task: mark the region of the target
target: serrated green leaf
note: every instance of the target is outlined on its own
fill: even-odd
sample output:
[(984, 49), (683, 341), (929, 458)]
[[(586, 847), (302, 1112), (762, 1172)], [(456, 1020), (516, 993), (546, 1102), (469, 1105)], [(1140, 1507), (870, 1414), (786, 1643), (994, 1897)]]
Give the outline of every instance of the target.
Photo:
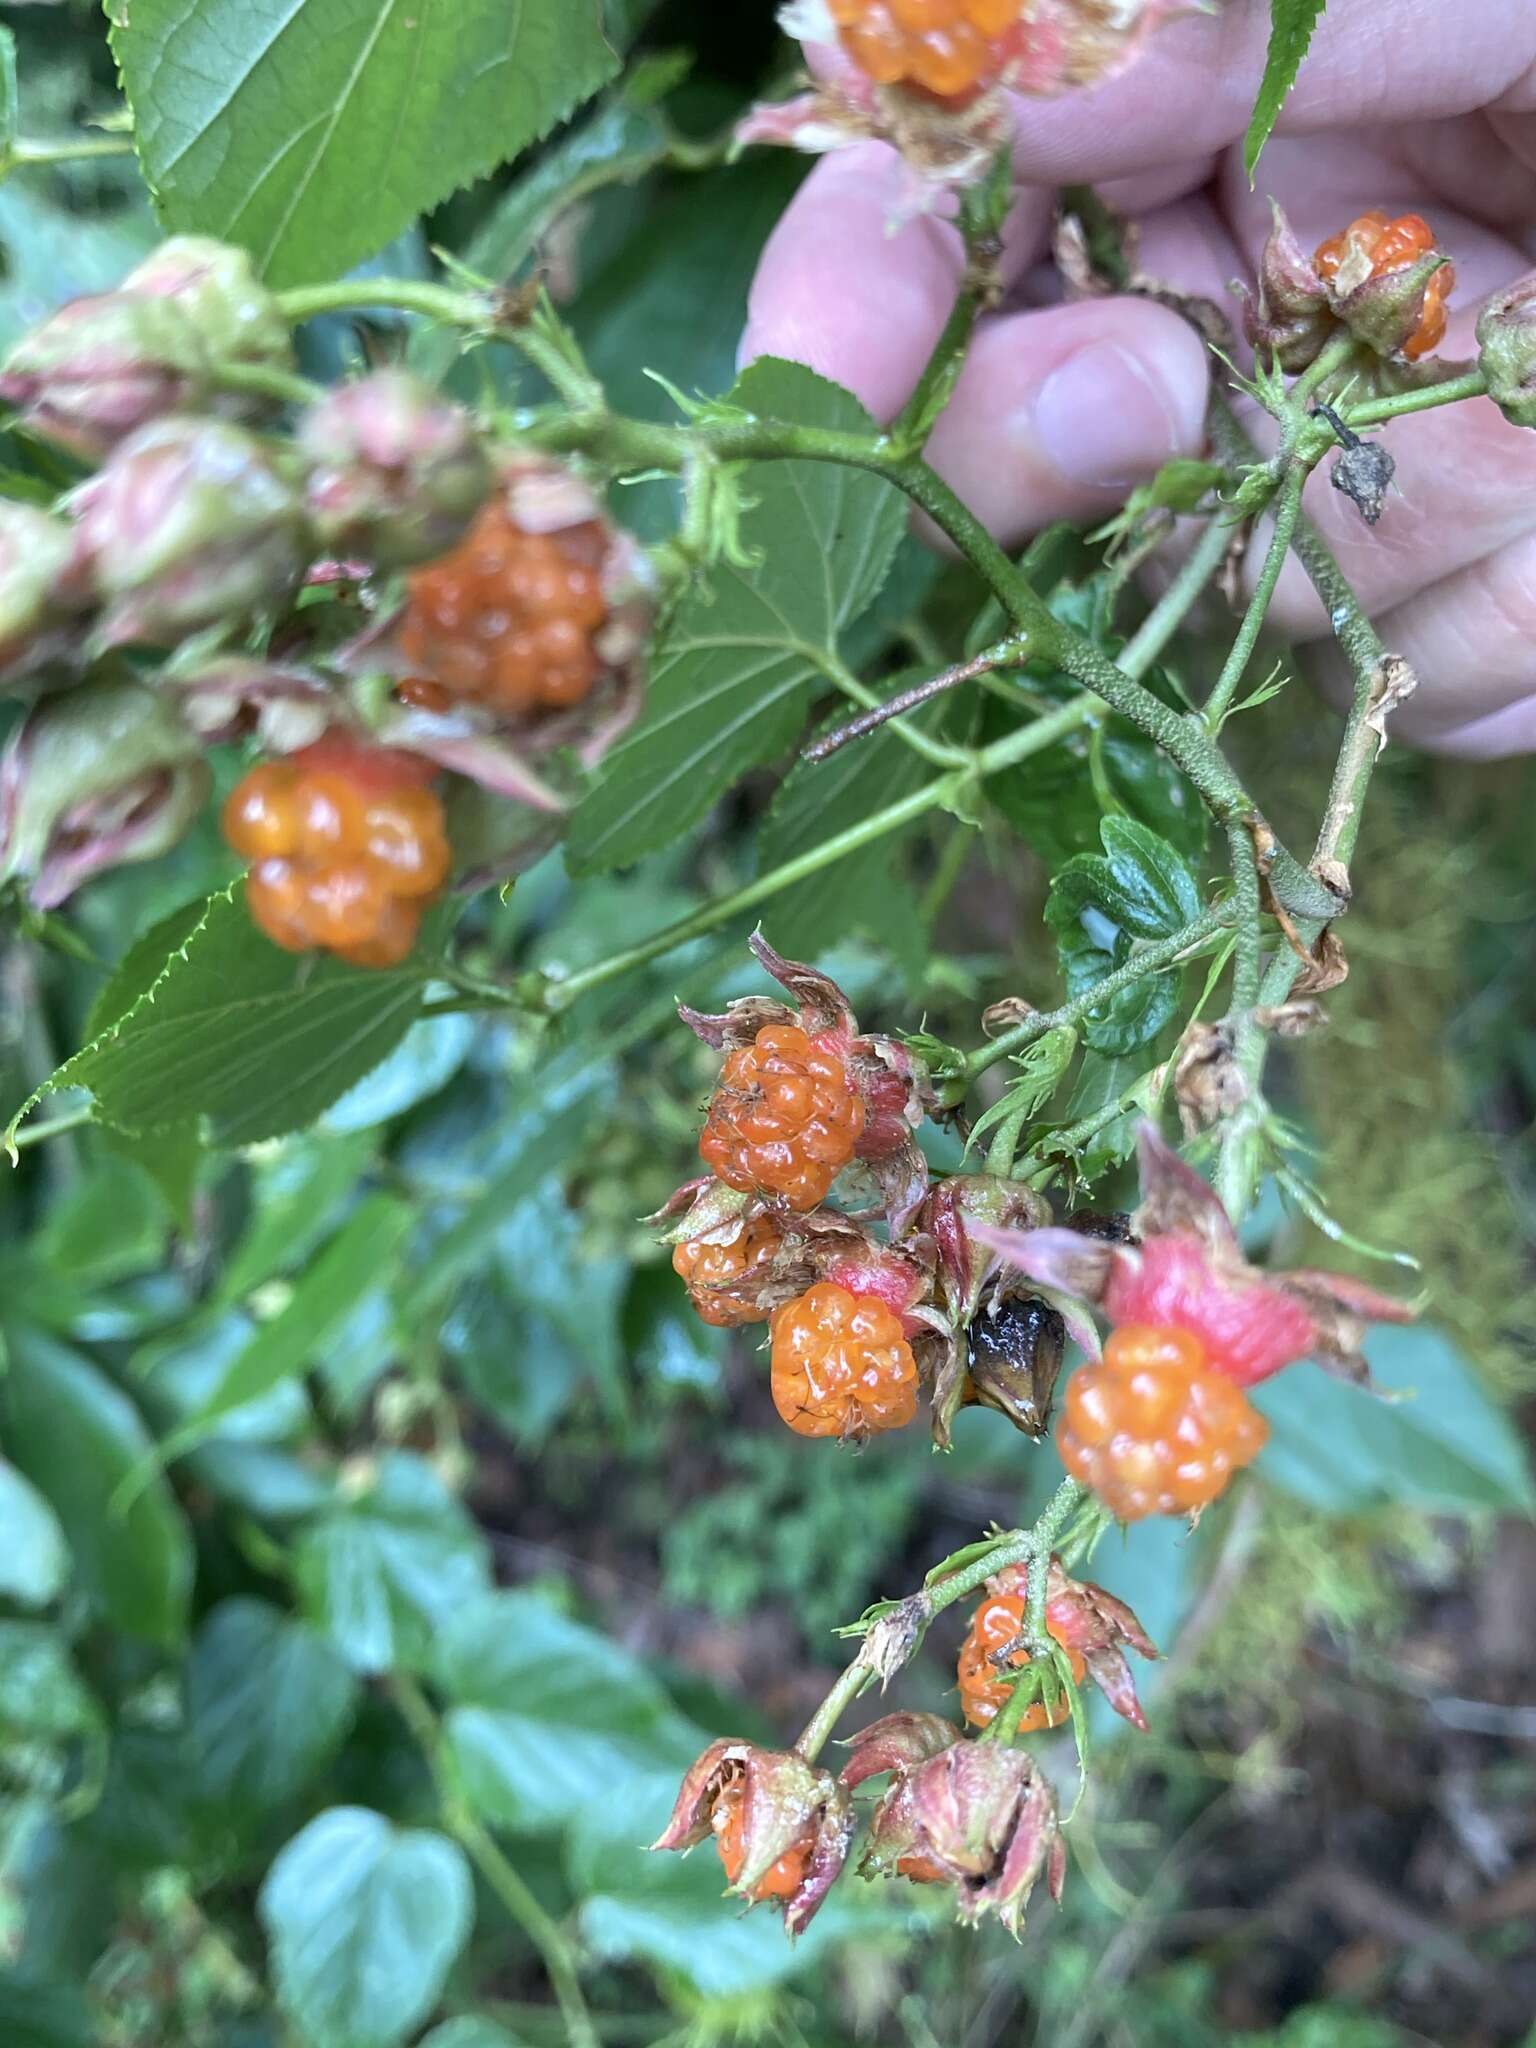
[[(879, 591), (905, 527), (901, 499), (883, 480), (831, 464), (781, 462), (749, 465), (740, 481), (753, 506), (742, 522), (743, 541), (762, 556), (752, 571), (722, 566), (679, 604), (656, 649), (646, 713), (606, 763), (603, 778), (573, 815), (567, 842), (568, 862), (578, 874), (624, 865), (686, 833), (740, 774), (784, 750), (799, 729), (819, 660)], [(748, 412), (841, 431), (869, 431), (872, 423), (852, 396), (798, 365), (763, 358), (741, 375), (727, 402)]]
[(0, 1620), (0, 1727), (15, 1735), (58, 1741), (90, 1732), (100, 1723), (100, 1709), (74, 1670), (67, 1643), (57, 1631), (43, 1623)]
[[(104, 1119), (131, 1133), (186, 1124), (190, 1116), (208, 1117), (215, 1142), (238, 1146), (305, 1126), (384, 1058), (405, 1034), (419, 1008), (428, 969), (428, 945), (398, 969), (373, 972), (280, 951), (251, 926), (239, 884), (210, 897), (189, 929), (190, 909), (178, 913), (135, 947), (103, 992), (87, 1043), (20, 1107), (11, 1128), (50, 1090), (77, 1086), (90, 1090)], [(156, 974), (146, 982), (154, 948), (168, 935), (174, 942)]]
[(1376, 1328), (1366, 1340), (1365, 1353), (1384, 1390), (1404, 1398), (1384, 1401), (1305, 1366), (1282, 1373), (1253, 1391), (1253, 1399), (1270, 1424), (1271, 1436), (1259, 1466), (1262, 1477), (1334, 1513), (1389, 1502), (1430, 1513), (1488, 1511), (1531, 1513), (1536, 1494), (1524, 1446), (1508, 1415), (1491, 1399), (1448, 1337), (1430, 1327)]
[(118, 1628), (129, 1634), (170, 1646), (184, 1635), (193, 1569), (192, 1541), (180, 1509), (161, 1479), (151, 1478), (125, 1508), (114, 1505), (120, 1486), (152, 1456), (151, 1440), (129, 1399), (83, 1356), (36, 1329), (12, 1324), (4, 1333), (9, 1370), (0, 1382), (1, 1437), (19, 1469), (52, 1504), (71, 1547), (80, 1583)]
[(1251, 122), (1245, 136), (1243, 161), (1251, 185), (1255, 170), (1307, 53), (1315, 28), (1325, 9), (1326, 0), (1271, 0), (1271, 31), (1264, 73)]
[(174, 1435), (166, 1452), (177, 1455), (205, 1436), (219, 1420), (298, 1374), (331, 1342), (361, 1299), (390, 1275), (413, 1217), (410, 1205), (392, 1195), (368, 1195), (304, 1272), (285, 1308), (258, 1329), (203, 1406)]
[(393, 0), (132, 0), (110, 38), (134, 114), (140, 161), (166, 224), (243, 244), (272, 283), (284, 285), (330, 277), (372, 254), (451, 193), (537, 141), (613, 75), (617, 63), (603, 38), (597, 0), (456, 0), (452, 8), (402, 7)]
[(357, 1689), (353, 1676), (328, 1643), (309, 1628), (259, 1601), (236, 1597), (217, 1606), (198, 1632), (187, 1667), (187, 1706), (190, 1738), (198, 1759), (199, 1788), (215, 1799), (260, 1817), (299, 1793), (340, 1745), (354, 1713)]
[(56, 1515), (42, 1495), (14, 1467), (0, 1458), (0, 1596), (27, 1607), (43, 1607), (57, 1598), (69, 1578), (70, 1552)]
[[(531, 1831), (560, 1827), (590, 1802), (594, 1785), (609, 1785), (670, 1759), (682, 1770), (704, 1744), (697, 1731), (675, 1711), (645, 1667), (604, 1637), (567, 1618), (530, 1592), (491, 1593), (446, 1618), (434, 1650), (434, 1676), (452, 1704), (444, 1723), (458, 1781), (478, 1813), (493, 1825)], [(572, 1674), (586, 1670), (595, 1682), (572, 1685)]]
[(455, 1842), (426, 1830), (400, 1830), (367, 1808), (341, 1807), (324, 1812), (293, 1838), (277, 1856), (261, 1888), (257, 1907), (269, 1940), (278, 1999), (311, 2048), (396, 2048), (432, 2010), (473, 1921), (473, 1890), (468, 1864)]
[[(1055, 932), (1069, 993), (1076, 998), (1134, 957), (1135, 943), (1171, 937), (1200, 914), (1199, 884), (1190, 866), (1169, 843), (1133, 820), (1113, 816), (1100, 822), (1104, 856), (1080, 855), (1068, 862), (1053, 879), (1044, 915)], [(1178, 993), (1178, 972), (1164, 969), (1134, 983), (1089, 1011), (1081, 1029), (1088, 1045), (1101, 1054), (1126, 1055), (1151, 1042), (1174, 1014)]]
[(351, 1668), (366, 1675), (421, 1662), (435, 1633), (447, 1618), (489, 1587), (488, 1561), (483, 1540), (463, 1509), (424, 1461), (410, 1454), (393, 1453), (382, 1458), (366, 1486), (338, 1500), (304, 1532), (294, 1550), (294, 1574), (304, 1612), (324, 1630)]

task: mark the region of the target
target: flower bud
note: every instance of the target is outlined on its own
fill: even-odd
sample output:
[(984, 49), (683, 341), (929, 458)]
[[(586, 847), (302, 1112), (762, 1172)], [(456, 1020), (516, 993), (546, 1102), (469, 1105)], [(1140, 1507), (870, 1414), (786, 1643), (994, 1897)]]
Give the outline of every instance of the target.
[(33, 902), (42, 909), (55, 908), (91, 875), (111, 867), (158, 857), (179, 839), (206, 801), (210, 778), (196, 738), (159, 693), (132, 679), (112, 677), (46, 698), (29, 712), (0, 759), (0, 880), (23, 879)]
[(652, 1846), (656, 1850), (689, 1850), (713, 1832), (730, 1889), (753, 1903), (770, 1900), (780, 1903), (787, 1932), (797, 1934), (807, 1927), (845, 1863), (854, 1832), (853, 1808), (846, 1789), (827, 1771), (790, 1752), (773, 1752), (736, 1739), (713, 1742), (687, 1773), (666, 1829)]
[(0, 673), (37, 668), (61, 642), (53, 629), (84, 600), (85, 591), (74, 560), (74, 537), (68, 525), (33, 506), (12, 500), (0, 500)]
[(1042, 1872), (1053, 1897), (1059, 1899), (1065, 1874), (1065, 1849), (1059, 1837), (1056, 1803), (1049, 1783), (1026, 1752), (986, 1741), (957, 1741), (910, 1769), (900, 1771), (875, 1812), (861, 1871), (867, 1875), (900, 1875), (917, 1882), (953, 1886), (959, 1919), (973, 1925), (992, 1912), (1017, 1939), (1029, 1897)]
[(261, 441), (241, 428), (217, 421), (175, 418), (146, 427), (116, 449), (103, 468), (72, 495), (78, 551), (107, 607), (101, 629), (106, 646), (137, 640), (166, 645), (204, 627), (235, 619), (284, 598), (303, 571), (308, 539), (298, 498)]
[(187, 235), (171, 237), (128, 275), (120, 290), (143, 298), (173, 301), (197, 334), (210, 360), (287, 368), (292, 360), (291, 329), (274, 294), (260, 281), (245, 250), (206, 237)]
[(307, 413), (298, 431), (299, 448), (311, 466), (306, 495), (310, 518), (324, 545), (338, 553), (358, 553), (383, 570), (413, 566), (444, 554), (460, 540), (493, 486), (492, 468), (469, 415), (402, 370), (383, 370), (330, 392)]
[(1337, 327), (1326, 284), (1300, 242), (1281, 208), (1272, 203), (1272, 228), (1259, 257), (1257, 301), (1243, 291), (1245, 332), (1256, 353), (1273, 356), (1283, 370), (1292, 375), (1311, 365)]
[(870, 1778), (894, 1772), (909, 1772), (962, 1739), (962, 1731), (947, 1719), (929, 1713), (899, 1712), (884, 1716), (862, 1729), (847, 1743), (851, 1755), (841, 1774), (841, 1782), (851, 1789)]
[(151, 421), (202, 398), (208, 387), (208, 353), (195, 327), (177, 302), (117, 292), (75, 299), (14, 344), (0, 371), (0, 396), (19, 408), (29, 426), (84, 456), (96, 458)]
[(1524, 428), (1536, 427), (1536, 275), (1529, 276), (1497, 292), (1487, 301), (1477, 323), (1478, 363), (1488, 387), (1488, 394), (1510, 423)]

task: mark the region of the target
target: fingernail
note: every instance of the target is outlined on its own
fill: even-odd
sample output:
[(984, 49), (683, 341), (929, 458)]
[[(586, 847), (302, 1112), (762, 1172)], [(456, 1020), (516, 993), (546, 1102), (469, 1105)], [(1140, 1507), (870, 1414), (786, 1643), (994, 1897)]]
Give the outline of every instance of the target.
[(1103, 340), (1080, 349), (1053, 371), (1039, 390), (1032, 425), (1042, 451), (1064, 478), (1080, 485), (1123, 488), (1148, 477), (1184, 447), (1187, 431), (1182, 393), (1173, 391), (1147, 362), (1113, 342)]

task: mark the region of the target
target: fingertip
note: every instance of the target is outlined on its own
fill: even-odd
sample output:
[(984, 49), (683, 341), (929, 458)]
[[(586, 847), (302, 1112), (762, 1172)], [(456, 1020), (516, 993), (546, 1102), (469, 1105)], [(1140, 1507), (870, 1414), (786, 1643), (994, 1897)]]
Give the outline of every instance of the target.
[(930, 441), (929, 458), (954, 489), (1005, 544), (1014, 544), (1058, 518), (1082, 520), (1104, 516), (1172, 457), (1197, 455), (1204, 444), (1209, 373), (1204, 343), (1178, 315), (1147, 301), (1104, 298), (998, 320), (978, 337), (951, 404)]
[(830, 156), (812, 172), (778, 223), (765, 249), (752, 287), (738, 359), (742, 366), (765, 354), (796, 360), (852, 391), (878, 420), (889, 420), (903, 405), (947, 317), (961, 270), (955, 231), (927, 216), (891, 228), (901, 193), (902, 169), (895, 152), (885, 144), (870, 143)]

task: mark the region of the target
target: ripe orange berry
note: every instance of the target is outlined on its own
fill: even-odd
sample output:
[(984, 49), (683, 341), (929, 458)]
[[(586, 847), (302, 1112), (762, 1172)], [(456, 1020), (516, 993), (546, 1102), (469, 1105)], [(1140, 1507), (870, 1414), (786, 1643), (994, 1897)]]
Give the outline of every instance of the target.
[(1092, 1490), (1119, 1520), (1130, 1521), (1152, 1514), (1180, 1514), (1205, 1506), (1223, 1491), (1235, 1470), (1252, 1462), (1268, 1437), (1268, 1426), (1238, 1386), (1209, 1368), (1201, 1339), (1182, 1329), (1127, 1325), (1110, 1334), (1101, 1362), (1077, 1369), (1068, 1383), (1058, 1449), (1068, 1474)]
[(673, 1268), (686, 1285), (695, 1312), (709, 1325), (729, 1328), (768, 1320), (769, 1311), (720, 1292), (755, 1267), (770, 1260), (783, 1239), (775, 1222), (762, 1216), (748, 1223), (732, 1243), (718, 1244), (697, 1240), (680, 1243), (673, 1252)]
[(601, 524), (595, 519), (550, 532), (530, 532), (517, 524), (503, 496), (495, 496), (482, 508), (464, 540), (448, 554), (408, 578), (409, 602), (400, 630), (400, 647), (414, 674), (400, 691), (407, 700), (438, 710), (457, 698), (512, 714), (566, 709), (583, 702), (597, 685), (605, 666), (594, 640), (610, 615), (602, 575), (609, 542)]
[(856, 1296), (830, 1282), (818, 1282), (804, 1294), (776, 1310), (771, 1319), (771, 1390), (777, 1412), (791, 1429), (808, 1437), (852, 1439), (908, 1425), (916, 1415), (918, 1386), (917, 1366), (897, 1315), (879, 1299)]
[(740, 1047), (726, 1057), (700, 1142), (700, 1153), (717, 1177), (733, 1189), (778, 1199), (796, 1211), (810, 1211), (824, 1199), (839, 1171), (852, 1157), (865, 1123), (865, 1109), (842, 1057), (791, 1025), (766, 1025), (749, 1046)]
[[(1023, 1627), (1027, 1601), (1025, 1591), (990, 1593), (977, 1608), (959, 1657), (958, 1681), (965, 1718), (975, 1726), (986, 1726), (1006, 1703), (1013, 1688), (999, 1676), (1000, 1667), (992, 1658), (1019, 1637)], [(1059, 1725), (1070, 1717), (1070, 1706), (1064, 1691), (1051, 1708), (1043, 1698), (1027, 1707), (1018, 1725), (1021, 1733)], [(1067, 1649), (1074, 1682), (1082, 1683), (1086, 1668), (1078, 1652), (1067, 1645), (1048, 1611), (1047, 1631)], [(1009, 1660), (1010, 1668), (1021, 1668), (1029, 1662), (1028, 1651), (1019, 1649)]]
[(431, 788), (434, 766), (400, 750), (375, 747), (334, 732), (291, 756), (261, 764), (244, 777), (224, 804), (224, 835), (235, 852), (252, 863), (246, 896), (253, 920), (274, 943), (293, 952), (322, 947), (359, 966), (382, 967), (400, 964), (414, 947), (422, 909), (446, 881), (452, 862), (440, 800)]
[[(743, 1864), (745, 1853), (742, 1783), (731, 1782), (724, 1785), (717, 1796), (710, 1818), (720, 1859), (730, 1884), (736, 1883)], [(814, 1844), (814, 1830), (779, 1857), (752, 1889), (751, 1900), (790, 1899), (803, 1884)]]
[[(1374, 209), (1355, 219), (1345, 230), (1325, 240), (1315, 251), (1313, 262), (1318, 274), (1330, 284), (1349, 268), (1345, 289), (1407, 269), (1435, 250), (1435, 232), (1421, 216), (1410, 213), (1391, 220), (1384, 210)], [(1434, 273), (1426, 287), (1421, 318), (1401, 353), (1413, 361), (1437, 348), (1447, 328), (1446, 302), (1455, 282), (1454, 267), (1448, 263)]]
[(875, 84), (911, 86), (947, 102), (963, 103), (1003, 79), (1009, 68), (1025, 55), (1030, 43), (1029, 0), (831, 0), (831, 11), (843, 48), (857, 68)]

